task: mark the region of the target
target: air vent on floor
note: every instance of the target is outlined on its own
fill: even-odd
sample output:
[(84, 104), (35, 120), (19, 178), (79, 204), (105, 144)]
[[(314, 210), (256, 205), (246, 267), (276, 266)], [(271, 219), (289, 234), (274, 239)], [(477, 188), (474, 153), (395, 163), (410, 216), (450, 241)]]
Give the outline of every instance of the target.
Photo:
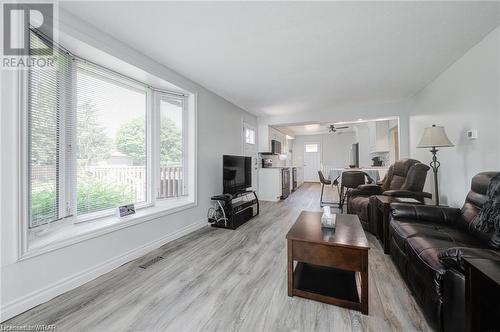
[(162, 256), (158, 256), (139, 266), (139, 268), (146, 269), (152, 265), (158, 262), (164, 258)]

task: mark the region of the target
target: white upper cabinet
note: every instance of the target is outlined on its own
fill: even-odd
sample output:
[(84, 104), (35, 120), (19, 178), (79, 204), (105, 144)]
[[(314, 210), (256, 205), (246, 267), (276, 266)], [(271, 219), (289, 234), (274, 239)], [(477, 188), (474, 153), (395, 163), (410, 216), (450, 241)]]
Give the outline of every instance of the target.
[(376, 122), (372, 122), (368, 123), (369, 133), (369, 139), (370, 153), (381, 152), (389, 152), (389, 121), (378, 121)]

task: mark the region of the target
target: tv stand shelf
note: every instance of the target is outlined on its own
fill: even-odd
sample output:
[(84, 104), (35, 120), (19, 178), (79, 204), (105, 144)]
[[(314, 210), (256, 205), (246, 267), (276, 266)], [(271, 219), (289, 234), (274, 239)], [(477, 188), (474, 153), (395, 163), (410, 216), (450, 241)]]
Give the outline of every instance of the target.
[(212, 227), (235, 229), (246, 222), (259, 214), (259, 202), (255, 191), (244, 191), (229, 195), (224, 195), (214, 196), (210, 199), (216, 202), (217, 206), (215, 210), (218, 218), (210, 216), (208, 220)]

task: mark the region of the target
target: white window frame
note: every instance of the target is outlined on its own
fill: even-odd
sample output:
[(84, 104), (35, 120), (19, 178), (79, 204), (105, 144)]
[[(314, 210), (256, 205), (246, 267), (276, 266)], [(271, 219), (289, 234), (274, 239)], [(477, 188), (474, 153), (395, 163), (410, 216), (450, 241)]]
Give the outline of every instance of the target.
[[(153, 128), (155, 137), (159, 138), (153, 141), (154, 149), (159, 151), (159, 145), (160, 141), (159, 137), (161, 128), (160, 105), (162, 97), (167, 97), (182, 100), (182, 145), (183, 149), (182, 158), (182, 174), (183, 180), (182, 197), (186, 192), (189, 196), (189, 176), (185, 176), (190, 172), (186, 172), (189, 160), (189, 151), (187, 154), (185, 150), (190, 148), (188, 147), (189, 141), (189, 134), (190, 130), (189, 125), (189, 96), (176, 94), (166, 91), (155, 90), (153, 93), (154, 102), (154, 109), (156, 110), (152, 116), (154, 124)], [(154, 168), (153, 175), (154, 173), (154, 178), (152, 194), (155, 201), (159, 201), (171, 199), (172, 197), (159, 198), (160, 184), (160, 162), (159, 153), (155, 153), (152, 167)]]
[[(60, 219), (38, 227), (30, 228), (30, 187), (29, 152), (30, 148), (28, 115), (29, 107), (29, 70), (20, 70), (17, 79), (17, 102), (20, 110), (17, 120), (19, 124), (19, 143), (18, 147), (19, 157), (19, 189), (18, 201), (20, 214), (18, 250), (18, 261), (39, 255), (127, 227), (198, 206), (198, 168), (197, 159), (198, 155), (197, 92), (173, 92), (153, 88), (145, 83), (147, 94), (146, 129), (147, 173), (147, 204), (137, 205), (137, 214), (125, 220), (117, 217), (113, 211), (107, 209), (108, 213), (97, 213), (90, 218), (90, 214), (82, 215), (86, 218), (76, 218), (77, 200), (76, 179), (69, 181), (66, 174), (77, 174), (73, 172), (65, 172), (68, 167), (76, 170), (76, 151), (63, 149), (72, 156), (64, 160), (72, 161), (60, 168), (60, 172), (64, 172), (64, 188), (65, 194), (60, 196), (71, 202), (72, 216)], [(157, 126), (153, 125), (160, 113), (155, 111), (156, 96), (159, 93), (171, 94), (184, 99), (183, 106), (183, 171), (188, 172), (184, 182), (188, 195), (183, 197), (163, 198), (157, 200), (156, 195), (158, 175), (156, 171), (159, 167), (159, 134)], [(72, 121), (76, 121), (76, 89), (72, 89), (73, 94), (71, 109), (75, 110), (72, 114)], [(76, 84), (76, 64), (73, 68), (73, 84)], [(66, 200), (59, 208), (67, 209)], [(42, 233), (44, 237), (39, 237), (37, 233)], [(72, 139), (77, 134), (73, 131)], [(75, 228), (76, 224), (83, 225)], [(62, 127), (61, 132), (66, 132)]]
[[(246, 144), (255, 145), (256, 143), (256, 133), (255, 129), (249, 127), (249, 125), (245, 124), (244, 125), (244, 143)], [(253, 142), (248, 142), (247, 137), (247, 132), (252, 132), (253, 134)]]
[[(143, 88), (146, 94), (146, 112), (145, 116), (146, 120), (145, 126), (146, 154), (146, 169), (145, 173), (146, 179), (146, 201), (135, 204), (136, 210), (154, 206), (153, 183), (153, 175), (152, 154), (154, 154), (154, 150), (151, 146), (155, 140), (152, 128), (153, 104), (153, 91), (150, 87)], [(88, 213), (81, 215), (77, 215), (77, 202), (76, 197), (72, 197), (72, 214), (74, 215), (73, 222), (78, 223), (95, 220), (116, 214), (116, 208), (112, 208)], [(110, 72), (104, 74), (115, 77), (105, 77), (100, 73), (96, 73), (96, 76), (101, 76), (113, 83), (119, 84), (131, 89), (142, 90), (139, 85), (120, 77), (116, 73)], [(76, 158), (76, 149), (72, 149), (71, 161), (73, 161), (73, 172), (67, 172), (74, 177), (69, 180), (72, 185), (71, 192), (72, 196), (77, 194), (77, 189)], [(76, 121), (76, 95), (73, 99), (72, 113), (74, 121)], [(73, 134), (72, 141), (76, 143), (76, 130)], [(72, 68), (75, 73), (78, 69), (79, 63)], [(74, 75), (73, 83), (76, 88), (76, 75)], [(107, 68), (99, 68), (101, 71), (106, 72)], [(73, 89), (74, 93), (77, 91)]]
[[(316, 153), (320, 152), (319, 149), (320, 151), (319, 143), (312, 142), (308, 142), (304, 144), (304, 151), (307, 153)], [(314, 145), (316, 146), (316, 150), (314, 151), (308, 151), (307, 147), (310, 145)]]

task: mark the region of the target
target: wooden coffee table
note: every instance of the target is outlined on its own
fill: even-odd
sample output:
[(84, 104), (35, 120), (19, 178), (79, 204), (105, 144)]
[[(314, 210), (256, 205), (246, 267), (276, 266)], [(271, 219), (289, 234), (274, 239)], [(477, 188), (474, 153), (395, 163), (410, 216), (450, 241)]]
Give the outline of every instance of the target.
[(357, 215), (337, 214), (335, 230), (321, 228), (321, 212), (311, 212), (303, 211), (286, 236), (288, 249), (288, 296), (298, 296), (348, 308), (358, 310), (368, 315), (368, 256), (369, 244)]

